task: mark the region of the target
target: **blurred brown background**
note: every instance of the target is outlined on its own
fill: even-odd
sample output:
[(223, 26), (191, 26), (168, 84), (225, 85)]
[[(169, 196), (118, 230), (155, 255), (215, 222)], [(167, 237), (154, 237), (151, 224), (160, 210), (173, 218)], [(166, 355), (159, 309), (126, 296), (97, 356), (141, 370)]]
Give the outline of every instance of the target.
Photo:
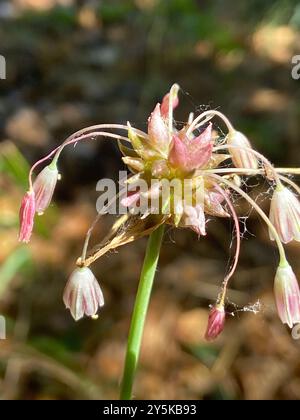
[[(116, 145), (106, 139), (71, 147), (64, 152), (59, 166), (63, 176), (55, 196), (55, 204), (40, 218), (29, 247), (17, 244), (19, 202), (27, 186), (27, 173), (29, 165), (61, 142), (67, 135), (90, 124), (106, 122), (124, 123), (128, 120), (136, 127), (145, 128), (147, 118), (156, 103), (175, 81), (181, 85), (181, 109), (175, 114), (178, 120), (184, 120), (190, 111), (196, 112), (208, 107), (221, 109), (240, 130), (246, 133), (256, 147), (278, 165), (299, 166), (300, 82), (291, 78), (291, 56), (300, 53), (300, 6), (298, 1), (242, 0), (233, 4), (230, 0), (203, 1), (189, 0), (114, 0), (103, 1), (42, 0), (0, 1), (0, 53), (7, 59), (7, 80), (0, 80), (0, 245), (0, 312), (7, 321), (7, 339), (0, 341), (0, 397), (6, 399), (93, 399), (118, 398), (118, 387), (121, 376), (128, 328), (145, 247), (143, 240), (121, 248), (118, 253), (107, 255), (92, 267), (105, 293), (106, 304), (97, 321), (88, 319), (75, 323), (62, 304), (62, 291), (81, 249), (84, 235), (95, 215), (96, 183), (101, 177), (114, 177), (123, 168)], [(148, 399), (300, 399), (300, 340), (293, 340), (289, 331), (280, 323), (274, 307), (272, 285), (277, 262), (276, 250), (269, 242), (266, 228), (253, 212), (247, 221), (239, 270), (232, 281), (228, 309), (234, 316), (229, 316), (225, 332), (217, 342), (208, 344), (203, 339), (209, 306), (215, 299), (229, 263), (232, 226), (228, 221), (211, 220), (208, 238), (198, 240), (193, 232), (169, 229), (166, 235), (145, 332), (140, 367), (135, 386), (135, 398)], [(300, 277), (299, 247), (293, 244), (288, 247), (289, 257)], [(94, 240), (100, 239), (112, 218), (106, 218), (99, 224)], [(241, 213), (249, 215), (249, 209), (240, 201)], [(265, 183), (254, 195), (269, 188)], [(266, 198), (262, 204), (267, 211), (268, 202)]]

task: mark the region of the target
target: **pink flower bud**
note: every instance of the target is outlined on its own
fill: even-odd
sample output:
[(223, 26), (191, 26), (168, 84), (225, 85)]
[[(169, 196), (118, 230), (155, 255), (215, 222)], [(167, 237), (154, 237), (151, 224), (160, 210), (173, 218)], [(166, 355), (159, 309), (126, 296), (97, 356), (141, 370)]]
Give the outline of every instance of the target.
[(21, 205), (19, 214), (20, 222), (19, 241), (27, 243), (29, 242), (32, 232), (34, 223), (35, 211), (35, 196), (33, 191), (28, 191), (23, 198)]
[(183, 215), (182, 220), (181, 222), (182, 226), (191, 228), (192, 230), (198, 234), (198, 236), (206, 236), (206, 221), (204, 211), (201, 205), (199, 204), (195, 206), (191, 206), (185, 205), (183, 209)]
[(99, 308), (104, 305), (104, 298), (100, 286), (91, 270), (86, 267), (81, 268), (77, 268), (71, 275), (67, 283), (64, 291), (63, 298), (66, 308), (70, 309), (71, 314), (76, 321), (80, 319), (85, 315), (90, 317), (95, 316)]
[(57, 167), (49, 165), (44, 168), (38, 175), (33, 184), (33, 189), (35, 194), (36, 206), (36, 212), (41, 215), (47, 208), (51, 202), (56, 185), (59, 176)]
[(217, 305), (211, 309), (209, 316), (207, 328), (205, 336), (206, 340), (210, 341), (216, 339), (222, 332), (224, 328), (225, 324), (225, 310), (223, 305)]
[(179, 104), (179, 101), (178, 96), (179, 86), (176, 84), (174, 84), (171, 89), (170, 93), (166, 94), (163, 99), (161, 107), (161, 114), (163, 118), (168, 118), (169, 110), (170, 96), (171, 98), (172, 103), (172, 107), (173, 111)]
[(173, 167), (185, 170), (188, 164), (188, 153), (187, 148), (183, 142), (179, 137), (175, 136), (173, 138), (173, 143), (172, 148), (169, 155), (169, 161)]
[(167, 157), (168, 156), (170, 140), (169, 132), (166, 124), (161, 114), (160, 108), (160, 104), (157, 104), (148, 121), (148, 126), (149, 142), (152, 147), (156, 150), (163, 156)]
[(204, 167), (208, 163), (211, 158), (212, 154), (213, 146), (211, 134), (212, 132), (212, 127), (210, 123), (209, 126), (198, 136), (194, 138), (190, 139), (183, 134), (182, 139), (178, 136), (173, 136), (173, 145), (169, 155), (169, 161), (174, 167), (179, 169), (183, 171), (189, 172), (195, 169)]
[(229, 213), (226, 211), (222, 204), (224, 201), (224, 196), (217, 191), (215, 190), (210, 190), (212, 191), (208, 191), (205, 195), (205, 213), (217, 217), (230, 217)]
[(279, 266), (275, 278), (274, 289), (276, 304), (279, 316), (282, 322), (292, 328), (294, 324), (300, 323), (300, 292), (298, 282), (296, 277), (290, 265), (287, 262), (286, 265)]
[[(278, 185), (273, 195), (271, 203), (270, 215), (270, 219), (272, 223), (276, 229), (278, 234), (280, 238), (283, 243), (288, 243), (294, 240), (300, 242), (300, 203), (296, 196), (287, 188), (282, 185)], [(272, 230), (269, 231), (271, 240), (274, 240), (274, 236)]]
[(254, 153), (248, 150), (242, 150), (245, 149), (252, 149), (251, 145), (249, 141), (245, 135), (238, 131), (234, 130), (230, 130), (227, 138), (227, 142), (229, 146), (234, 146), (229, 148), (230, 155), (234, 164), (237, 168), (256, 169), (258, 168), (258, 161)]

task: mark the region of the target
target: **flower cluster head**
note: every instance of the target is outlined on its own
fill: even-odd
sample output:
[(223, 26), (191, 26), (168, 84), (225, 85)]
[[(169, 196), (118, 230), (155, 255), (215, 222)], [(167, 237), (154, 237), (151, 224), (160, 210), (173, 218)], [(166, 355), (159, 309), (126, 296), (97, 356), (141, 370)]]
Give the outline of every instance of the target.
[[(67, 138), (60, 146), (34, 165), (30, 173), (29, 182), (30, 187), (22, 202), (20, 213), (20, 240), (28, 243), (33, 228), (35, 213), (42, 214), (50, 204), (58, 178), (57, 162), (62, 151), (68, 145), (103, 137), (117, 141), (124, 162), (132, 174), (126, 181), (125, 193), (115, 194), (104, 207), (98, 210), (98, 214), (86, 236), (81, 257), (77, 261), (78, 267), (70, 277), (64, 293), (64, 303), (77, 321), (84, 315), (94, 316), (104, 302), (100, 287), (89, 267), (95, 261), (109, 251), (149, 234), (163, 224), (192, 229), (199, 237), (207, 235), (207, 222), (214, 217), (229, 218), (233, 220), (236, 232), (236, 250), (231, 270), (223, 279), (218, 299), (210, 312), (206, 334), (207, 340), (215, 339), (224, 330), (226, 297), (229, 281), (235, 273), (238, 264), (241, 242), (239, 218), (235, 209), (235, 196), (239, 195), (249, 203), (267, 225), (271, 240), (276, 242), (279, 254), (279, 263), (274, 286), (276, 304), (280, 319), (290, 327), (300, 321), (300, 293), (297, 279), (287, 260), (283, 244), (300, 240), (300, 204), (298, 196), (300, 189), (286, 174), (298, 174), (298, 169), (277, 169), (262, 155), (253, 149), (249, 139), (241, 132), (236, 130), (225, 115), (215, 110), (208, 110), (195, 117), (191, 112), (185, 124), (176, 124), (173, 115), (179, 103), (179, 86), (175, 83), (161, 101), (156, 105), (149, 117), (146, 133), (129, 124), (100, 124), (79, 131)], [(117, 219), (106, 239), (93, 250), (89, 252), (89, 239), (97, 222), (118, 199), (128, 211)], [(272, 191), (269, 217), (259, 205), (242, 187), (244, 178), (263, 176), (269, 183)], [(52, 163), (44, 168), (33, 182), (32, 177), (34, 169), (43, 162), (53, 157)], [(215, 118), (223, 124), (227, 133), (223, 134), (214, 123)]]

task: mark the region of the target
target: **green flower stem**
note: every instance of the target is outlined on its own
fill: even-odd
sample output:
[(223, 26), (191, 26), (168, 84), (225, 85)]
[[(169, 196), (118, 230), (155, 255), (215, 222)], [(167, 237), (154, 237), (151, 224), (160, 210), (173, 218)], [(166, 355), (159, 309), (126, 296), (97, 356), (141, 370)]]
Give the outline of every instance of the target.
[(155, 274), (159, 257), (162, 240), (164, 232), (164, 225), (161, 225), (151, 234), (149, 238), (138, 289), (133, 312), (129, 334), (128, 338), (126, 356), (120, 395), (120, 400), (130, 400), (132, 395), (132, 388), (137, 367), (139, 356), (144, 326), (148, 308)]

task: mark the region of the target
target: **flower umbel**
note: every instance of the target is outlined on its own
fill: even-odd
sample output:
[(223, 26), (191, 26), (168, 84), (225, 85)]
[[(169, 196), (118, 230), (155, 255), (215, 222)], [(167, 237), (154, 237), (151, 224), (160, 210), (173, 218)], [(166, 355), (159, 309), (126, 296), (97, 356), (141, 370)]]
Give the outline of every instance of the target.
[[(81, 257), (78, 261), (79, 268), (72, 274), (65, 289), (64, 300), (76, 320), (85, 315), (93, 316), (104, 302), (100, 287), (88, 267), (106, 253), (130, 242), (151, 234), (162, 225), (167, 224), (177, 228), (190, 228), (200, 237), (207, 235), (207, 226), (213, 217), (231, 218), (234, 223), (236, 238), (236, 251), (230, 272), (224, 276), (216, 306), (211, 310), (206, 337), (212, 339), (221, 333), (224, 327), (226, 298), (229, 281), (236, 271), (240, 253), (241, 235), (238, 216), (235, 207), (235, 197), (238, 195), (247, 201), (267, 225), (272, 239), (278, 248), (280, 267), (277, 272), (275, 283), (275, 295), (281, 320), (290, 326), (299, 321), (299, 289), (291, 268), (286, 268), (286, 257), (283, 244), (293, 240), (300, 241), (300, 204), (294, 192), (300, 193), (300, 188), (284, 174), (300, 174), (297, 168), (275, 168), (267, 158), (252, 148), (250, 140), (241, 132), (236, 130), (226, 116), (217, 110), (208, 110), (195, 117), (192, 112), (184, 123), (177, 124), (172, 115), (179, 104), (179, 86), (174, 84), (161, 102), (156, 104), (148, 119), (147, 133), (129, 124), (99, 124), (79, 131), (70, 136), (58, 147), (32, 167), (29, 178), (30, 191), (23, 200), (20, 215), (21, 223), (20, 240), (28, 242), (31, 234), (35, 212), (41, 213), (49, 206), (58, 177), (56, 165), (60, 155), (66, 146), (80, 142), (103, 137), (117, 141), (123, 161), (133, 175), (126, 181), (129, 188), (122, 198), (118, 194), (103, 207), (87, 232)], [(119, 198), (128, 211), (117, 220), (105, 240), (89, 251), (89, 240), (98, 221)], [(243, 188), (243, 180), (251, 176), (262, 176), (275, 191), (271, 203), (270, 218), (259, 205)], [(50, 158), (54, 159), (37, 177), (33, 184), (32, 175), (36, 167)], [(227, 136), (222, 133), (214, 122), (217, 117), (226, 126)], [(166, 194), (165, 187), (168, 183), (173, 185)], [(119, 131), (126, 132), (122, 136)], [(187, 184), (191, 188), (186, 191)]]
[[(191, 112), (184, 123), (176, 123), (173, 116), (174, 110), (179, 104), (179, 86), (175, 83), (160, 103), (156, 104), (148, 120), (148, 132), (143, 132), (129, 124), (101, 124), (88, 127), (71, 135), (57, 148), (32, 166), (29, 176), (29, 191), (23, 199), (20, 212), (20, 240), (28, 243), (32, 231), (35, 213), (41, 213), (49, 206), (58, 177), (56, 165), (61, 154), (66, 146), (103, 137), (117, 141), (124, 162), (132, 174), (125, 182), (128, 187), (123, 195), (115, 189), (108, 201), (104, 200), (97, 208), (98, 213), (86, 235), (81, 255), (77, 262), (78, 267), (69, 278), (64, 293), (64, 302), (76, 321), (84, 316), (95, 316), (98, 310), (104, 303), (102, 291), (90, 268), (91, 264), (110, 251), (145, 236), (150, 235), (134, 307), (128, 340), (124, 372), (121, 388), (121, 399), (130, 399), (141, 345), (142, 336), (165, 225), (192, 229), (200, 237), (206, 236), (208, 224), (213, 217), (232, 218), (235, 232), (235, 253), (229, 272), (224, 276), (216, 302), (209, 315), (206, 338), (212, 340), (218, 337), (224, 329), (226, 297), (230, 281), (237, 269), (241, 245), (241, 233), (238, 213), (235, 208), (236, 196), (242, 197), (266, 224), (278, 250), (279, 262), (274, 288), (276, 304), (281, 321), (291, 327), (300, 321), (300, 292), (296, 276), (287, 261), (283, 244), (295, 239), (300, 242), (299, 229), (300, 209), (299, 202), (293, 191), (300, 193), (300, 188), (287, 175), (300, 174), (300, 170), (296, 168), (276, 168), (261, 154), (253, 149), (247, 137), (235, 129), (227, 117), (217, 110), (208, 110), (196, 116)], [(118, 218), (105, 238), (90, 251), (89, 247), (91, 235), (99, 219), (118, 201), (129, 211)], [(268, 191), (275, 189), (271, 204), (270, 219), (255, 199), (244, 190), (245, 178), (263, 176), (264, 183), (269, 183)], [(52, 157), (52, 163), (41, 172), (33, 184), (33, 170)], [(227, 136), (214, 121), (217, 117), (226, 128)], [(126, 132), (121, 136), (120, 131)]]
[(66, 306), (70, 311), (76, 322), (85, 315), (91, 317), (96, 315), (98, 311), (104, 304), (104, 298), (99, 283), (90, 269), (86, 267), (82, 267), (76, 269), (71, 275), (66, 285), (63, 296), (63, 300)]

